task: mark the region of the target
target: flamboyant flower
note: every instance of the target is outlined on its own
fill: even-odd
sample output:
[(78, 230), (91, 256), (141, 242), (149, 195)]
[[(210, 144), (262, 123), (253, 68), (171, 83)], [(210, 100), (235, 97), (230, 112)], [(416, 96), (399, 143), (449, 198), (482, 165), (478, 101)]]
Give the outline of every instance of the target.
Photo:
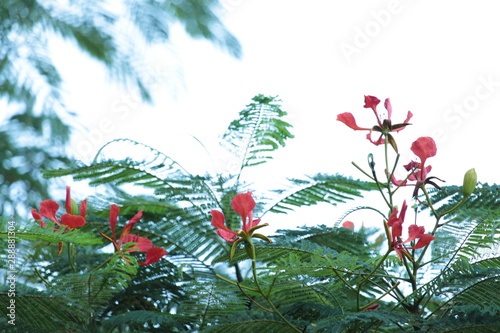
[[(409, 249), (419, 249), (424, 247), (436, 238), (429, 234), (425, 234), (425, 227), (413, 224), (408, 227), (408, 238), (403, 242), (402, 237), (403, 225), (407, 206), (405, 201), (402, 206), (400, 214), (398, 216), (398, 210), (395, 206), (387, 222), (387, 231), (390, 227), (389, 235), (390, 233), (390, 246), (397, 254), (400, 261), (401, 261), (404, 254), (408, 259), (413, 260), (412, 256), (406, 251)], [(404, 245), (407, 244), (418, 239), (418, 241), (414, 246), (410, 247)]]
[[(82, 201), (79, 208), (75, 201), (71, 199), (70, 193), (70, 189), (69, 185), (66, 189), (66, 200), (65, 204), (66, 214), (60, 215), (60, 222), (56, 216), (57, 211), (60, 207), (58, 203), (53, 200), (45, 200), (40, 203), (40, 213), (35, 209), (31, 210), (33, 218), (43, 227), (47, 227), (42, 217), (48, 218), (61, 228), (71, 229), (80, 227), (86, 224), (85, 217), (86, 219), (86, 214), (87, 200)], [(53, 229), (60, 231), (61, 229)]]
[(432, 179), (440, 179), (436, 177), (428, 177), (428, 175), (432, 169), (432, 166), (426, 164), (427, 159), (436, 155), (437, 149), (435, 142), (431, 137), (421, 137), (412, 143), (411, 150), (421, 161), (412, 161), (403, 167), (410, 173), (407, 179), (416, 183), (409, 184), (405, 181), (396, 180), (392, 175), (392, 183), (398, 186), (404, 186), (411, 185), (416, 186), (412, 196), (417, 199), (419, 189), (426, 184), (430, 184), (439, 189), (441, 188)]
[[(380, 102), (379, 98), (372, 96), (365, 96), (365, 103), (364, 108), (372, 108), (377, 120), (377, 125), (370, 128), (361, 127), (357, 125), (356, 121), (352, 113), (347, 112), (338, 115), (337, 120), (342, 122), (352, 129), (357, 130), (369, 131), (366, 138), (371, 142), (376, 145), (384, 144), (387, 140), (397, 153), (397, 146), (394, 139), (390, 133), (400, 131), (410, 124), (408, 123), (413, 115), (409, 110), (407, 114), (407, 117), (403, 123), (396, 124), (392, 124), (392, 108), (389, 97), (385, 100), (384, 105), (387, 112), (385, 116), (381, 114), (377, 111), (377, 106)], [(374, 141), (372, 138), (372, 132), (374, 131), (380, 133), (380, 137)]]
[(112, 204), (110, 208), (110, 214), (109, 221), (112, 237), (110, 237), (99, 231), (99, 233), (113, 244), (115, 252), (122, 251), (122, 246), (132, 242), (137, 244), (137, 246), (131, 249), (127, 249), (126, 252), (132, 252), (137, 251), (146, 253), (146, 258), (144, 262), (137, 262), (142, 265), (148, 265), (156, 262), (168, 253), (162, 247), (153, 247), (152, 241), (144, 237), (138, 236), (130, 233), (133, 227), (140, 219), (142, 217), (143, 211), (139, 211), (123, 228), (119, 238), (116, 237), (115, 228), (120, 209), (117, 205)]
[(240, 231), (236, 232), (228, 228), (225, 223), (225, 218), (222, 212), (215, 210), (211, 210), (212, 220), (212, 224), (216, 229), (217, 234), (225, 240), (234, 243), (231, 249), (230, 259), (233, 256), (237, 245), (243, 241), (249, 242), (252, 237), (259, 238), (269, 242), (273, 242), (269, 238), (261, 234), (255, 233), (255, 230), (268, 225), (267, 223), (263, 224), (259, 224), (261, 219), (253, 219), (253, 210), (256, 205), (251, 192), (236, 194), (231, 203), (231, 207), (235, 212), (239, 214), (242, 220), (242, 228)]
[[(392, 239), (391, 243), (392, 247), (395, 250), (401, 262), (403, 255), (407, 257), (408, 259), (413, 260), (412, 256), (406, 250), (413, 249), (419, 249), (424, 247), (436, 238), (430, 234), (425, 234), (425, 228), (422, 226), (418, 226), (413, 224), (408, 227), (408, 238), (403, 242), (401, 238), (402, 234), (402, 226), (394, 227), (392, 229)], [(417, 243), (411, 247), (407, 247), (404, 245), (418, 239)]]
[[(84, 226), (86, 223), (87, 212), (86, 214), (87, 205), (87, 201), (86, 199), (81, 202), (79, 207), (73, 199), (71, 199), (70, 191), (70, 187), (66, 186), (66, 196), (65, 207), (66, 213), (61, 215), (59, 219), (57, 218), (56, 214), (60, 206), (58, 203), (53, 200), (45, 200), (40, 203), (40, 209), (39, 213), (36, 209), (31, 209), (31, 214), (41, 227), (46, 228), (47, 226), (42, 217), (47, 218), (55, 223), (60, 228), (50, 228), (56, 232), (66, 232), (72, 229)], [(61, 254), (63, 242), (58, 242), (58, 254)]]

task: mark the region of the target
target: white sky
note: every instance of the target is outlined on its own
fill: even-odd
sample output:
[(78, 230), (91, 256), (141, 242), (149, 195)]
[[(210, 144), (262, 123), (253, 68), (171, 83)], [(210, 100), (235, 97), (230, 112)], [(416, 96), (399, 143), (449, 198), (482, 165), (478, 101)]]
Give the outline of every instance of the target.
[[(108, 140), (125, 137), (149, 144), (176, 159), (193, 173), (216, 170), (222, 172), (227, 161), (218, 159), (217, 140), (241, 109), (258, 93), (280, 96), (296, 136), (269, 164), (254, 169), (249, 180), (271, 188), (273, 180), (283, 176), (296, 177), (319, 172), (336, 173), (362, 178), (361, 174), (351, 166), (351, 160), (366, 166), (366, 155), (377, 148), (364, 139), (365, 132), (354, 132), (335, 119), (338, 113), (353, 112), (360, 126), (370, 127), (376, 123), (372, 111), (363, 108), (363, 95), (375, 95), (382, 100), (390, 96), (393, 107), (393, 122), (403, 121), (408, 110), (413, 111), (412, 125), (396, 136), (404, 164), (413, 157), (408, 147), (419, 136), (433, 136), (438, 144), (438, 155), (428, 161), (433, 165), (432, 175), (446, 180), (446, 184), (461, 184), (464, 172), (475, 166), (480, 182), (499, 183), (497, 150), (500, 101), (500, 24), (496, 1), (462, 1), (398, 0), (374, 1), (222, 0), (226, 13), (223, 19), (228, 28), (239, 40), (243, 48), (243, 59), (235, 59), (206, 41), (189, 39), (179, 27), (173, 28), (170, 45), (145, 51), (148, 62), (143, 71), (157, 83), (153, 91), (155, 106), (142, 106), (133, 94), (107, 84), (107, 79), (101, 68), (70, 48), (64, 48), (56, 62), (62, 64), (69, 107), (78, 113), (81, 123), (89, 130), (76, 136), (74, 143), (75, 153), (86, 161)], [(211, 158), (191, 136), (197, 137), (212, 154)]]

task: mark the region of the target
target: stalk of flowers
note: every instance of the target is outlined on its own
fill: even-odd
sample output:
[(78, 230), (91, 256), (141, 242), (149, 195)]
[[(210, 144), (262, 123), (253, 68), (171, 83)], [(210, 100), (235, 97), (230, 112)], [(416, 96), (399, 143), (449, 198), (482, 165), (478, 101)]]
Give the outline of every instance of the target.
[[(41, 202), (39, 212), (35, 209), (31, 209), (31, 214), (41, 227), (48, 228), (42, 217), (48, 218), (56, 224), (57, 228), (49, 228), (57, 232), (65, 233), (73, 229), (84, 226), (86, 223), (87, 198), (80, 203), (80, 207), (71, 197), (69, 185), (66, 188), (66, 196), (65, 207), (66, 213), (61, 215), (59, 219), (57, 218), (56, 214), (60, 206), (58, 203), (51, 199), (45, 200)], [(62, 253), (63, 242), (58, 242), (58, 254)]]
[[(358, 126), (352, 113), (348, 112), (337, 115), (337, 120), (342, 122), (350, 128), (357, 131), (367, 131), (369, 132), (366, 137), (369, 141), (375, 145), (380, 145), (386, 143), (386, 140), (393, 148), (398, 153), (398, 149), (394, 137), (389, 133), (394, 132), (398, 132), (402, 130), (407, 126), (410, 125), (409, 122), (413, 115), (409, 110), (407, 116), (403, 123), (392, 124), (392, 106), (389, 98), (385, 99), (384, 106), (387, 112), (381, 113), (377, 112), (377, 107), (381, 100), (374, 96), (365, 96), (365, 103), (364, 108), (371, 108), (376, 116), (377, 124), (369, 128)], [(372, 139), (372, 132), (379, 132), (380, 135), (378, 139)]]
[[(162, 247), (153, 247), (152, 241), (144, 237), (138, 236), (130, 233), (134, 226), (140, 219), (144, 211), (140, 211), (133, 217), (127, 223), (123, 228), (119, 238), (116, 237), (115, 228), (120, 210), (119, 206), (112, 204), (110, 210), (109, 222), (112, 236), (110, 237), (99, 230), (101, 235), (112, 243), (116, 252), (122, 251), (129, 252), (146, 252), (146, 257), (144, 262), (137, 262), (141, 265), (150, 265), (160, 260), (164, 255), (169, 254)], [(124, 248), (127, 243), (135, 243), (138, 245), (131, 249), (124, 250)]]
[(233, 199), (231, 203), (232, 209), (239, 214), (242, 219), (242, 229), (236, 232), (228, 228), (225, 223), (225, 218), (222, 212), (215, 210), (211, 210), (212, 220), (212, 226), (217, 228), (216, 233), (222, 238), (228, 242), (232, 242), (233, 244), (230, 251), (230, 260), (232, 259), (237, 247), (241, 242), (245, 242), (245, 249), (250, 258), (254, 260), (253, 245), (251, 239), (255, 237), (266, 241), (270, 243), (272, 242), (269, 238), (254, 231), (268, 225), (267, 223), (263, 224), (259, 224), (261, 219), (253, 219), (253, 211), (256, 205), (255, 201), (252, 196), (252, 192), (250, 192), (237, 194)]

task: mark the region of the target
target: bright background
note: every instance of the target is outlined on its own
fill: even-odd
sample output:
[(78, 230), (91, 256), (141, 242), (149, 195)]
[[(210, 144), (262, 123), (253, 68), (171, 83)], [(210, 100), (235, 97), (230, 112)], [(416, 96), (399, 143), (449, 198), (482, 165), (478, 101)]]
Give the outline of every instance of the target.
[[(152, 79), (154, 105), (143, 105), (136, 94), (113, 86), (100, 65), (80, 54), (77, 49), (58, 40), (54, 41), (55, 63), (62, 65), (68, 106), (78, 114), (78, 132), (72, 144), (76, 156), (88, 162), (102, 145), (112, 139), (126, 137), (151, 145), (177, 160), (192, 173), (223, 172), (231, 165), (220, 153), (217, 143), (227, 126), (256, 94), (277, 95), (281, 98), (296, 137), (267, 164), (256, 168), (242, 178), (253, 183), (253, 190), (274, 188), (286, 177), (294, 177), (321, 172), (343, 174), (362, 179), (362, 175), (352, 167), (351, 160), (366, 166), (366, 155), (376, 149), (364, 138), (365, 132), (354, 132), (335, 119), (338, 113), (353, 112), (360, 126), (371, 127), (376, 122), (372, 112), (363, 108), (364, 94), (392, 99), (394, 123), (404, 120), (409, 109), (413, 112), (412, 126), (396, 135), (403, 164), (414, 158), (408, 147), (418, 136), (433, 136), (438, 144), (438, 155), (428, 162), (433, 165), (432, 174), (446, 181), (445, 185), (461, 184), (464, 172), (475, 166), (480, 182), (499, 183), (497, 151), (500, 98), (500, 25), (496, 1), (374, 1), (222, 0), (223, 21), (243, 46), (242, 59), (235, 59), (209, 42), (189, 38), (180, 27), (173, 28), (170, 45), (144, 50), (144, 74)], [(204, 144), (204, 149), (193, 136)]]

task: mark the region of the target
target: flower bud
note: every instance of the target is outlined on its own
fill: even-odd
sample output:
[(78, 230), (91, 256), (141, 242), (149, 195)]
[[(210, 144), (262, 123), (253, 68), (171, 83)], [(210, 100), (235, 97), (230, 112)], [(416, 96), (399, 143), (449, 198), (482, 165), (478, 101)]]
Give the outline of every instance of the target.
[(475, 170), (474, 168), (467, 171), (464, 176), (464, 180), (462, 190), (463, 194), (465, 198), (469, 197), (473, 192), (476, 186), (477, 182), (477, 175)]

